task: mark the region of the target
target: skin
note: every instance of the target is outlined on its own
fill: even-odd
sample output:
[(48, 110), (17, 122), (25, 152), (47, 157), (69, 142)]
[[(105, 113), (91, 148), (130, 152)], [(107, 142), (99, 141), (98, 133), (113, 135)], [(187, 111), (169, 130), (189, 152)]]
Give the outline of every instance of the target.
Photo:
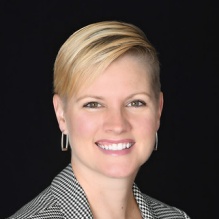
[[(88, 87), (82, 87), (78, 93), (67, 101), (67, 105), (63, 105), (63, 102), (58, 95), (54, 95), (53, 101), (56, 114), (60, 129), (64, 133), (69, 135), (69, 139), (72, 151), (72, 164), (73, 170), (78, 180), (84, 189), (90, 203), (95, 219), (105, 215), (104, 218), (138, 218), (137, 215), (141, 218), (140, 213), (132, 193), (132, 185), (140, 166), (148, 160), (154, 148), (155, 142), (155, 134), (159, 127), (161, 114), (163, 105), (163, 97), (161, 92), (158, 100), (154, 98), (154, 94), (151, 88), (147, 65), (142, 59), (129, 55), (124, 55), (115, 61), (97, 78)], [(117, 148), (125, 145), (131, 148), (122, 150)], [(105, 150), (112, 147), (119, 150)], [(100, 145), (105, 148), (101, 149)]]

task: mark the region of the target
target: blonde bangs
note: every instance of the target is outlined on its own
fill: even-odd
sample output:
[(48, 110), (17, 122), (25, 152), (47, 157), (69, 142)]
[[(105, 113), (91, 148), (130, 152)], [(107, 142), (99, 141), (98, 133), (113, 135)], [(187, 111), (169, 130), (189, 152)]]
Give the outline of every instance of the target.
[(114, 21), (107, 21), (89, 25), (77, 31), (70, 36), (62, 46), (59, 51), (54, 66), (54, 92), (58, 94), (62, 97), (67, 98), (77, 93), (82, 87), (87, 85), (90, 83), (99, 75), (115, 60), (130, 50), (135, 49), (139, 55), (147, 55), (150, 60), (156, 64), (156, 61), (159, 65), (154, 47), (150, 44), (142, 31), (133, 25)]

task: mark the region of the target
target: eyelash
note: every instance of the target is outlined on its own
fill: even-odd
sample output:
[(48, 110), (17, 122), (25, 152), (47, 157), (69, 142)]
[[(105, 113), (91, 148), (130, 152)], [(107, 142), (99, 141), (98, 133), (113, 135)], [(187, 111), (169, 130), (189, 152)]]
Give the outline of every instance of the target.
[(133, 107), (138, 108), (139, 107), (146, 106), (146, 103), (144, 101), (140, 100), (135, 100), (126, 105), (129, 107)]
[(82, 106), (85, 108), (100, 108), (102, 105), (100, 103), (96, 102), (89, 102), (85, 104)]
[[(136, 108), (146, 106), (146, 103), (144, 101), (140, 100), (134, 100), (127, 104), (127, 107), (134, 107)], [(82, 106), (85, 108), (101, 108), (102, 106), (100, 103), (96, 102), (89, 102), (85, 104)]]

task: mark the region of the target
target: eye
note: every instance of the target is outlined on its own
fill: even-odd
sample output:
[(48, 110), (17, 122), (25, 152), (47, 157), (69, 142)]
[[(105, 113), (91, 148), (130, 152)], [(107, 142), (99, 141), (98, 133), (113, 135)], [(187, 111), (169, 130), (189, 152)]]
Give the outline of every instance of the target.
[(131, 107), (137, 107), (135, 108), (139, 107), (146, 106), (146, 103), (144, 101), (140, 100), (135, 100), (131, 102), (126, 106)]
[(99, 108), (103, 106), (99, 103), (97, 102), (90, 102), (85, 104), (84, 103), (83, 107), (88, 108)]

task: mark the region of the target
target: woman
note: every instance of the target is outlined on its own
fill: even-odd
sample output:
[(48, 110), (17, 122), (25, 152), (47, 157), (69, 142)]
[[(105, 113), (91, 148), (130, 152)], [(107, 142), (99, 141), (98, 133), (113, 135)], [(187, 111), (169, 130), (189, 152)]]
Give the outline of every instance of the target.
[(66, 151), (69, 143), (71, 150), (71, 162), (53, 181), (50, 186), (29, 203), (9, 218), (85, 218), (106, 219), (110, 218), (123, 219), (157, 218), (176, 219), (190, 218), (183, 211), (165, 204), (141, 193), (134, 181), (139, 168), (148, 160), (152, 152), (157, 149), (157, 136), (163, 104), (163, 97), (160, 86), (159, 71), (159, 63), (156, 51), (139, 28), (131, 24), (114, 21), (107, 21), (92, 24), (80, 29), (70, 36), (60, 49), (54, 65), (54, 92), (53, 103), (57, 119), (62, 135), (61, 146)]

